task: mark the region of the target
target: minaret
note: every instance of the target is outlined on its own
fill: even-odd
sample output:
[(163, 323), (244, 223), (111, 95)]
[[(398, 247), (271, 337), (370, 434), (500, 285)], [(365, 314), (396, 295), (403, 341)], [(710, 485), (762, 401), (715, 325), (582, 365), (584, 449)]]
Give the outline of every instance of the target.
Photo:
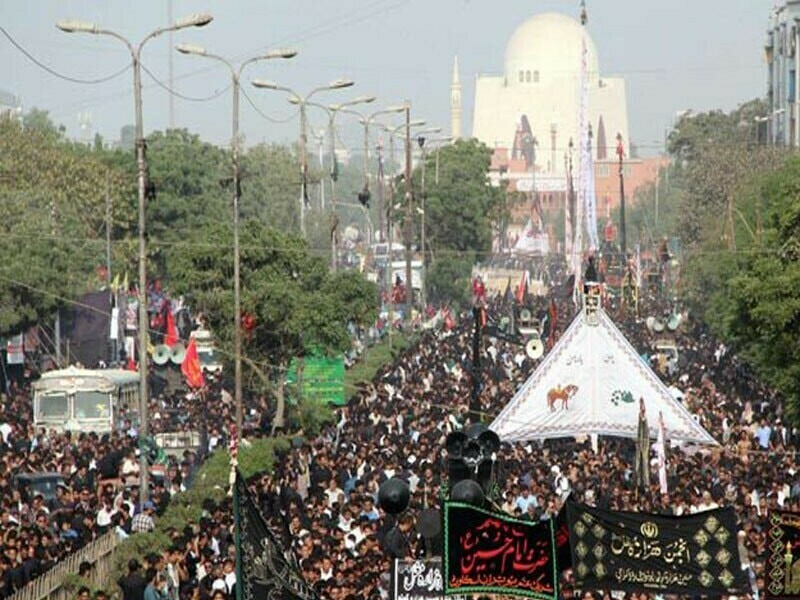
[(461, 97), (461, 87), (459, 73), (458, 57), (455, 55), (454, 60), (451, 87), (451, 135), (454, 141), (461, 138), (461, 118), (462, 114)]

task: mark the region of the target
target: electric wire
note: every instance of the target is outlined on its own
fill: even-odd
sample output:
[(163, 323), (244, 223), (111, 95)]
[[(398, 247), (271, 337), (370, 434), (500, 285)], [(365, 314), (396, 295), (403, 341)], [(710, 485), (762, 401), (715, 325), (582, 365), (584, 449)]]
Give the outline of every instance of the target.
[(72, 83), (93, 85), (110, 81), (118, 77), (128, 71), (132, 67), (131, 62), (121, 69), (107, 76), (93, 79), (84, 79), (69, 76), (59, 72), (43, 63), (34, 56), (12, 37), (6, 29), (0, 26), (0, 31), (9, 41), (12, 45), (32, 62), (40, 68), (52, 75), (58, 78)]
[(201, 97), (194, 97), (185, 95), (176, 91), (161, 81), (142, 63), (141, 67), (156, 85), (160, 87), (172, 95), (185, 101), (198, 102), (206, 102), (211, 101), (219, 97), (231, 88), (230, 84), (224, 88), (215, 92), (209, 96)]
[(279, 118), (271, 117), (258, 108), (257, 106), (247, 93), (244, 87), (240, 88), (240, 90), (247, 102), (256, 113), (264, 119), (270, 122), (279, 124), (283, 123), (287, 123), (295, 119), (299, 114), (299, 109), (296, 110), (287, 117), (285, 118)]

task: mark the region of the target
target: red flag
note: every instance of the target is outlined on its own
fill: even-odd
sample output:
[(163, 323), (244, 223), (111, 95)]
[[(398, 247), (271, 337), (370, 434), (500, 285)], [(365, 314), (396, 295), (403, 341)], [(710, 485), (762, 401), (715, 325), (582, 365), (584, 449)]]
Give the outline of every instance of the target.
[(521, 280), (517, 288), (516, 293), (516, 299), (518, 304), (522, 304), (525, 300), (525, 296), (527, 295), (527, 287), (528, 273), (529, 272), (525, 271), (522, 276)]
[(455, 323), (451, 314), (449, 306), (444, 311), (444, 326), (447, 331), (451, 330), (455, 327)]
[(164, 343), (171, 348), (177, 343), (179, 336), (174, 317), (171, 310), (167, 307), (166, 324), (166, 334), (164, 339)]
[(181, 366), (181, 371), (185, 378), (188, 386), (195, 389), (202, 388), (205, 384), (195, 340), (193, 337), (187, 346), (185, 358)]
[(554, 299), (551, 298), (549, 308), (549, 327), (548, 346), (552, 347), (555, 342), (556, 333), (558, 320), (558, 313), (557, 306)]

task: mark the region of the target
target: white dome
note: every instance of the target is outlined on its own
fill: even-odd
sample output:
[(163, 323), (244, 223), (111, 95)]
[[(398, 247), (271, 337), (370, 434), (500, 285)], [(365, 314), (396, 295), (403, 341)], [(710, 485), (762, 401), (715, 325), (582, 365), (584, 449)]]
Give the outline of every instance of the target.
[(531, 84), (565, 78), (576, 78), (580, 76), (582, 52), (582, 37), (586, 34), (588, 55), (588, 67), (592, 78), (598, 77), (598, 65), (596, 49), (591, 38), (579, 22), (568, 16), (560, 13), (551, 12), (533, 16), (518, 27), (512, 35), (506, 47), (504, 72), (508, 85)]

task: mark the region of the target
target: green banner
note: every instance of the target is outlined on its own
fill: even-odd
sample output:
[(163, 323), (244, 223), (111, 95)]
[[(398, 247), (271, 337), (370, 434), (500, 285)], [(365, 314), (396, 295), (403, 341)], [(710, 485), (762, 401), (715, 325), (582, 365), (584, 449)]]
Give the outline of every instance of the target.
[[(321, 403), (330, 403), (340, 406), (346, 403), (344, 384), (345, 375), (344, 356), (331, 358), (310, 357), (303, 359), (302, 380), (302, 397), (315, 400)], [(291, 361), (287, 375), (287, 384), (298, 384), (298, 359)]]

